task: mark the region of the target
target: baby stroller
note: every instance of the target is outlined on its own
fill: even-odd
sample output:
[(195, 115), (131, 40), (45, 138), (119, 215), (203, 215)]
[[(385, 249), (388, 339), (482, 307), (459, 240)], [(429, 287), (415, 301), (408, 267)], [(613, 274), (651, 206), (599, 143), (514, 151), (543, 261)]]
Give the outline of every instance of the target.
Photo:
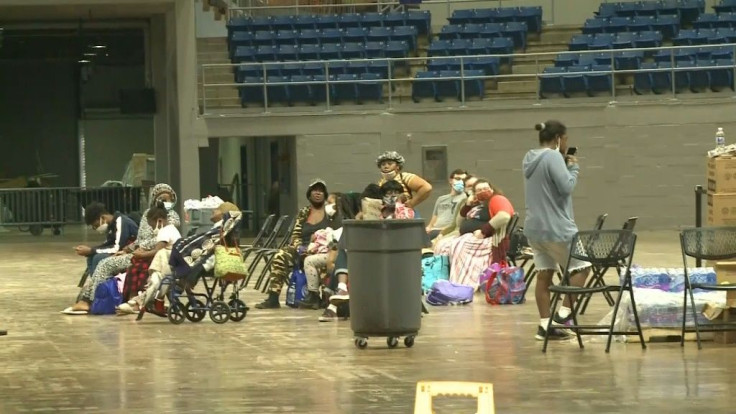
[[(227, 289), (246, 275), (229, 276), (217, 279), (214, 276), (214, 257), (215, 247), (224, 243), (229, 246), (237, 246), (239, 227), (243, 214), (235, 211), (224, 214), (222, 227), (213, 228), (204, 233), (180, 239), (173, 246), (169, 263), (173, 273), (163, 278), (152, 294), (146, 296), (137, 319), (139, 320), (157, 297), (168, 296), (169, 304), (166, 315), (171, 323), (180, 324), (186, 319), (192, 322), (200, 322), (208, 313), (213, 322), (220, 324), (232, 320), (236, 322), (243, 320), (249, 308), (239, 297), (238, 291), (234, 289), (227, 302), (224, 301)], [(200, 281), (203, 286), (204, 293), (195, 292), (194, 289)]]

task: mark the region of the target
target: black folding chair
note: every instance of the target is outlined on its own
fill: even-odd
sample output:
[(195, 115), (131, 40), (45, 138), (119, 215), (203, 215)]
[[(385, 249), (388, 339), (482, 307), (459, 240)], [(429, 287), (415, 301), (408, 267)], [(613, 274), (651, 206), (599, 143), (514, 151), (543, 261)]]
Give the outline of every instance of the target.
[[(533, 253), (528, 255), (524, 255), (523, 260), (524, 260), (521, 265), (522, 269), (526, 264), (527, 262), (531, 260), (531, 265), (525, 273), (525, 290), (523, 293), (522, 298), (524, 298), (529, 288), (537, 273), (537, 271), (533, 262)], [(607, 213), (603, 213), (597, 217), (596, 221), (594, 225), (593, 230), (601, 230), (603, 226), (608, 215)], [(560, 268), (557, 273), (558, 278), (562, 281), (562, 275), (564, 272), (564, 270), (560, 264)]]
[(707, 228), (696, 228), (683, 230), (680, 234), (680, 239), (684, 269), (684, 276), (685, 282), (681, 346), (684, 346), (685, 332), (692, 332), (693, 328), (686, 329), (687, 301), (689, 296), (692, 306), (692, 314), (698, 349), (701, 349), (700, 332), (711, 332), (736, 330), (736, 323), (713, 323), (701, 328), (698, 322), (693, 293), (693, 289), (699, 289), (713, 291), (736, 291), (736, 285), (732, 284), (725, 285), (698, 283), (691, 283), (689, 279), (687, 261), (687, 257), (703, 260), (723, 260), (736, 258), (736, 227), (711, 227)]
[(244, 278), (242, 286), (244, 287), (248, 284), (256, 269), (258, 264), (261, 260), (264, 253), (273, 249), (280, 248), (284, 239), (289, 237), (291, 230), (290, 231), (291, 222), (288, 215), (284, 215), (279, 218), (274, 225), (269, 235), (261, 244), (261, 246), (255, 246), (248, 248), (243, 251), (243, 258), (244, 262), (253, 254), (252, 260), (250, 262), (247, 269), (247, 276)]
[[(259, 252), (257, 259), (252, 264), (253, 268), (252, 270), (254, 273), (256, 269), (255, 267), (258, 262), (263, 261), (263, 266), (254, 287), (255, 290), (261, 289), (264, 293), (268, 286), (268, 282), (270, 279), (270, 266), (275, 256), (278, 252), (289, 244), (293, 230), (296, 224), (296, 217), (291, 220), (291, 221), (279, 243), (277, 246), (271, 249), (265, 249)], [(249, 267), (249, 277), (251, 270)], [(267, 273), (269, 277), (266, 278)]]
[(270, 234), (275, 219), (275, 215), (271, 214), (272, 215), (267, 216), (262, 225), (258, 233), (255, 238), (251, 244), (242, 244), (239, 246), (241, 250), (246, 249), (262, 247), (264, 243)]
[[(605, 286), (604, 276), (610, 267), (598, 268), (594, 265), (591, 270), (591, 274), (587, 281), (586, 286), (587, 287)], [(578, 301), (578, 314), (581, 315), (585, 313), (589, 304), (592, 295), (584, 295), (584, 298)], [(629, 217), (622, 227), (623, 230), (628, 230), (633, 231), (635, 227), (638, 217)], [(613, 306), (615, 302), (610, 292), (606, 291), (603, 294), (609, 306)], [(621, 275), (621, 268), (625, 266), (625, 263), (618, 263), (615, 268), (620, 278)]]
[[(629, 291), (630, 305), (634, 316), (636, 327), (641, 343), (642, 349), (646, 348), (635, 303), (630, 269), (633, 257), (636, 240), (636, 236), (631, 230), (595, 230), (578, 232), (573, 239), (561, 285), (551, 286), (549, 291), (553, 293), (551, 309), (551, 315), (555, 315), (563, 294), (570, 296), (573, 302), (571, 306), (574, 325), (563, 327), (576, 333), (577, 338), (580, 348), (584, 348), (581, 335), (608, 335), (605, 352), (609, 352), (613, 335), (628, 335), (634, 333), (629, 331), (613, 331), (624, 291)], [(577, 319), (576, 308), (574, 301), (577, 296), (595, 293), (618, 292), (610, 325), (606, 330), (600, 325), (580, 325)], [(570, 263), (573, 258), (589, 262), (598, 267), (614, 267), (623, 261), (621, 284), (589, 287), (578, 287), (570, 285)], [(550, 317), (546, 332), (552, 329), (553, 317)], [(546, 352), (548, 341), (548, 335), (545, 339), (542, 352)]]

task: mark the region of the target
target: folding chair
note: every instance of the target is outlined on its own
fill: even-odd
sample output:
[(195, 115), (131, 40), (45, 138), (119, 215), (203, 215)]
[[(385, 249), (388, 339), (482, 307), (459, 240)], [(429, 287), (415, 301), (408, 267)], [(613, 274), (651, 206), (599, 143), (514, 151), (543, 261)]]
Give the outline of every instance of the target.
[(267, 238), (267, 234), (272, 230), (271, 226), (275, 218), (275, 214), (270, 214), (272, 215), (267, 216), (262, 225), (262, 226), (254, 239), (251, 244), (242, 244), (239, 246), (241, 249), (246, 249), (262, 247)]
[[(605, 282), (603, 278), (609, 267), (601, 269), (592, 269), (592, 273), (588, 279), (585, 287), (589, 288), (592, 287), (605, 286)], [(592, 295), (586, 295), (584, 298), (578, 301), (578, 310), (577, 314), (582, 315), (586, 311)], [(638, 218), (639, 217), (630, 217), (623, 225), (622, 229), (625, 230), (633, 231)], [(615, 302), (610, 292), (605, 291), (603, 294), (609, 306), (613, 306)], [(618, 275), (621, 276), (621, 270), (626, 264), (620, 261), (615, 267)]]
[(688, 272), (687, 257), (704, 260), (722, 260), (736, 258), (736, 227), (710, 227), (708, 228), (696, 228), (683, 230), (680, 234), (680, 239), (684, 269), (684, 279), (685, 283), (681, 342), (681, 346), (684, 346), (685, 333), (693, 331), (692, 327), (686, 330), (686, 319), (688, 304), (688, 295), (692, 306), (692, 314), (698, 349), (702, 349), (700, 337), (700, 332), (713, 332), (729, 330), (736, 330), (736, 323), (713, 323), (703, 328), (699, 327), (693, 293), (693, 289), (699, 289), (713, 291), (736, 291), (736, 284), (728, 284), (722, 285), (716, 284), (690, 283)]
[(267, 238), (261, 242), (261, 246), (252, 246), (241, 249), (243, 256), (243, 261), (246, 262), (251, 253), (255, 254), (248, 268), (248, 275), (243, 282), (243, 286), (247, 286), (257, 264), (259, 260), (262, 251), (272, 249), (279, 245), (289, 223), (289, 215), (284, 215), (277, 220)]
[[(644, 340), (634, 297), (631, 273), (630, 269), (633, 258), (636, 240), (636, 236), (631, 230), (593, 230), (578, 232), (573, 238), (566, 266), (561, 284), (550, 286), (550, 290), (553, 294), (551, 309), (551, 315), (555, 315), (563, 294), (571, 297), (573, 302), (571, 306), (572, 311), (571, 316), (574, 323), (564, 328), (575, 332), (580, 349), (584, 348), (581, 335), (607, 335), (606, 354), (610, 351), (611, 342), (613, 335), (627, 335), (635, 332), (625, 331), (615, 331), (614, 328), (624, 291), (629, 291), (630, 303), (642, 348), (647, 348)], [(602, 293), (606, 291), (610, 292), (617, 291), (618, 295), (615, 302), (610, 326), (606, 330), (602, 330), (600, 325), (580, 325), (577, 319), (576, 308), (574, 301), (576, 296), (597, 293)], [(570, 270), (569, 265), (573, 258), (589, 262), (595, 267), (601, 268), (617, 266), (621, 262), (625, 262), (620, 284), (591, 287), (578, 287), (570, 285)], [(549, 336), (545, 336), (542, 352), (546, 352)], [(553, 317), (550, 317), (546, 332), (552, 328)]]
[[(533, 262), (533, 254), (527, 254), (518, 257), (517, 260), (523, 260), (520, 267), (524, 268), (527, 262), (531, 261), (531, 265), (525, 273), (525, 279), (526, 289), (523, 293), (522, 297), (524, 298), (531, 283), (534, 279), (536, 275), (537, 271)], [(594, 225), (593, 230), (601, 230), (603, 226), (608, 215), (605, 213), (598, 216)], [(562, 281), (562, 274), (564, 273), (564, 269), (561, 267), (557, 274), (558, 278)], [(523, 247), (530, 247), (528, 246), (520, 246)]]
[(254, 289), (259, 290), (263, 284), (263, 293), (269, 285), (263, 281), (267, 282), (266, 275), (268, 272), (270, 280), (270, 266), (276, 253), (288, 245), (294, 228), (296, 224), (296, 218), (293, 218), (289, 223), (284, 233), (277, 246), (270, 249), (262, 249), (252, 263), (248, 270), (249, 273), (248, 278), (255, 272), (257, 264), (261, 261), (263, 261), (263, 267), (255, 284)]

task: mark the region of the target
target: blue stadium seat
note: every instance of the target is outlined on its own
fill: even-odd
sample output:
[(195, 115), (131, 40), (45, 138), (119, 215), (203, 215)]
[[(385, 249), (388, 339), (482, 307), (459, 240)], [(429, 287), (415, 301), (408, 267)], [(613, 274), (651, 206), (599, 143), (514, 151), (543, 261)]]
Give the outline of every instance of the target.
[(608, 20), (600, 18), (592, 18), (586, 20), (583, 26), (582, 31), (583, 34), (591, 34), (604, 33), (608, 27)]
[(697, 29), (706, 28), (717, 28), (718, 26), (719, 18), (717, 14), (701, 14), (695, 22), (693, 22), (693, 28)]
[(408, 56), (409, 52), (409, 47), (407, 43), (403, 41), (390, 41), (385, 43), (386, 45), (384, 53), (386, 58), (403, 58)]
[[(454, 79), (443, 79), (435, 81), (435, 93), (436, 91), (435, 99), (440, 101), (444, 98), (451, 97), (457, 98), (460, 92), (459, 87), (459, 81)], [(460, 77), (460, 71), (440, 71), (439, 76), (441, 78), (445, 78)]]
[(452, 43), (448, 40), (435, 40), (429, 45), (428, 52), (428, 57), (437, 56), (448, 56), (450, 47)]
[(320, 53), (320, 60), (336, 60), (341, 58), (340, 51), (340, 46), (337, 44), (323, 44)]
[(460, 59), (455, 58), (453, 59), (441, 59), (435, 58), (427, 61), (427, 72), (439, 72), (445, 70), (453, 70), (460, 67)]
[(336, 79), (335, 75), (331, 75), (327, 78), (323, 75), (315, 75), (312, 79), (316, 82), (323, 82), (312, 86), (311, 92), (312, 94), (312, 99), (315, 104), (318, 103), (326, 102), (328, 94), (328, 92), (331, 100), (332, 100), (333, 93), (329, 83), (326, 87), (324, 83), (328, 78), (330, 83)]
[(282, 45), (278, 47), (276, 55), (276, 60), (281, 61), (294, 61), (299, 59), (299, 48), (293, 45)]
[(633, 47), (638, 48), (649, 48), (660, 47), (662, 43), (663, 39), (663, 35), (661, 33), (654, 31), (649, 31), (647, 32), (640, 32), (634, 39), (633, 43)]
[(482, 71), (486, 75), (498, 75), (500, 72), (500, 59), (495, 57), (472, 57), (467, 59), (465, 63), (466, 67), (471, 70)]
[(243, 83), (248, 78), (257, 78), (263, 76), (263, 68), (259, 65), (246, 65), (237, 67), (235, 77), (236, 83)]
[(695, 66), (692, 70), (688, 72), (690, 77), (690, 87), (691, 91), (696, 92), (700, 92), (705, 91), (710, 88), (711, 83), (709, 70), (704, 68), (714, 64), (710, 61), (698, 61)]
[[(290, 101), (289, 103), (292, 104), (296, 102), (307, 103), (313, 103), (312, 92), (312, 88), (318, 85), (302, 84), (292, 84), (288, 85), (288, 89)], [(309, 82), (313, 81), (312, 76), (298, 75), (294, 75), (290, 77), (290, 82)]]
[(276, 33), (269, 31), (256, 31), (252, 42), (254, 46), (258, 47), (263, 46), (271, 46), (275, 43)]
[(285, 83), (289, 82), (290, 78), (282, 76), (269, 76), (266, 81), (267, 85), (267, 94), (268, 104), (270, 105), (274, 103), (290, 103), (289, 88)]
[(573, 65), (577, 63), (580, 57), (580, 54), (574, 53), (562, 53), (557, 55), (555, 59), (555, 67), (565, 68)]
[(239, 87), (239, 93), (241, 101), (241, 105), (245, 107), (249, 104), (263, 104), (264, 99), (264, 95), (263, 85), (256, 85), (259, 83), (263, 83), (263, 77), (248, 77), (243, 80), (243, 86)]
[(437, 37), (441, 40), (452, 40), (460, 38), (462, 33), (464, 29), (464, 25), (456, 25), (450, 24), (452, 25), (447, 25), (442, 27), (440, 32)]
[(270, 16), (256, 16), (252, 18), (248, 27), (248, 30), (256, 32), (259, 31), (272, 31), (271, 27), (272, 17)]
[(254, 35), (252, 33), (243, 31), (233, 32), (229, 45), (231, 52), (231, 57), (234, 53), (236, 47), (243, 46), (253, 46)]
[(717, 31), (719, 37), (723, 38), (725, 43), (736, 43), (736, 28), (719, 28)]
[(531, 7), (520, 7), (517, 9), (516, 20), (526, 23), (529, 31), (535, 33), (541, 33), (542, 29), (542, 23), (543, 11), (541, 6)]
[(626, 17), (614, 16), (609, 18), (609, 22), (607, 28), (605, 32), (610, 33), (618, 33), (628, 31), (629, 27), (632, 22), (632, 18)]
[(343, 101), (355, 101), (357, 104), (358, 97), (357, 86), (356, 82), (359, 76), (352, 74), (340, 74), (336, 76), (336, 82), (342, 82), (332, 84), (332, 92), (336, 105)]
[(313, 62), (302, 63), (302, 74), (308, 76), (324, 76), (325, 72), (325, 66), (323, 63)]
[(478, 38), (472, 40), (472, 44), (468, 49), (468, 54), (473, 55), (479, 55), (490, 54), (493, 49), (493, 39)]
[(415, 27), (407, 26), (398, 26), (393, 28), (392, 32), (390, 35), (390, 40), (395, 41), (405, 41), (409, 46), (409, 50), (416, 50), (417, 46), (417, 38), (418, 32)]
[(379, 74), (373, 73), (364, 73), (359, 75), (360, 82), (356, 84), (358, 104), (367, 101), (377, 101), (382, 104), (383, 100), (383, 83)]
[[(692, 70), (676, 70), (674, 74), (674, 83), (675, 91), (679, 93), (685, 89), (691, 89), (691, 74)], [(676, 69), (692, 69), (697, 65), (693, 62), (678, 62), (676, 65)]]
[(368, 41), (388, 42), (391, 38), (392, 33), (392, 29), (387, 27), (371, 27), (366, 37)]
[(584, 35), (574, 35), (571, 39), (568, 45), (569, 50), (572, 51), (588, 50), (590, 44), (594, 39), (593, 35), (588, 35), (582, 34)]
[(270, 27), (272, 31), (290, 30), (288, 31), (294, 30), (293, 23), (296, 16), (287, 15), (289, 16), (273, 16)]
[(473, 39), (479, 37), (482, 30), (483, 30), (484, 24), (474, 23), (469, 23), (461, 27), (459, 34), (458, 32), (460, 38), (469, 39)]
[(694, 62), (696, 59), (698, 53), (698, 49), (671, 49), (669, 50), (661, 50), (657, 52), (654, 56), (655, 62), (660, 63), (671, 63), (674, 57), (674, 62)]
[(635, 11), (635, 15), (638, 17), (654, 17), (658, 15), (659, 7), (659, 3), (652, 1), (641, 1), (638, 7)]
[(654, 14), (650, 16), (640, 16), (634, 17), (630, 23), (629, 22), (628, 30), (632, 32), (651, 31), (653, 26), (655, 22)]
[(472, 46), (472, 41), (468, 39), (455, 39), (452, 43), (449, 49), (449, 54), (454, 56), (469, 55), (469, 50)]
[(312, 29), (311, 30), (317, 29), (316, 28), (317, 15), (302, 15), (300, 14), (295, 17), (292, 23), (293, 29), (299, 31)]
[(635, 38), (637, 37), (637, 33), (626, 32), (624, 33), (620, 33), (616, 34), (614, 39), (611, 42), (613, 49), (628, 49), (633, 47)]
[[(584, 75), (586, 87), (586, 91), (590, 97), (599, 92), (610, 92), (613, 85), (613, 81), (612, 74), (608, 73), (589, 73)], [(590, 68), (592, 72), (604, 72), (611, 71), (611, 66), (606, 64), (594, 65)]]
[(361, 24), (362, 20), (360, 14), (354, 13), (346, 13), (341, 15), (340, 16), (338, 22), (340, 28), (344, 29), (357, 28), (361, 28)]
[(240, 46), (235, 49), (232, 61), (233, 63), (250, 62), (257, 62), (256, 56), (256, 52), (257, 52), (256, 48), (248, 46)]
[(502, 34), (504, 37), (508, 37), (512, 39), (514, 43), (514, 47), (518, 49), (525, 50), (527, 41), (527, 33), (528, 29), (526, 23), (522, 22), (509, 22), (505, 24)]
[(390, 13), (387, 13), (384, 18), (383, 22), (383, 26), (388, 27), (392, 27), (405, 26), (406, 24), (405, 17), (404, 13), (398, 12), (394, 12)]
[(341, 55), (340, 55), (342, 59), (359, 59), (365, 57), (364, 45), (361, 43), (344, 43), (342, 46)]
[(590, 70), (590, 67), (586, 65), (575, 65), (567, 68), (567, 73), (562, 76), (563, 92), (565, 96), (569, 96), (572, 93), (579, 93), (587, 91), (587, 86), (584, 73)]
[(329, 29), (338, 29), (340, 16), (338, 15), (321, 15), (316, 18), (315, 24), (315, 28), (320, 30)]
[(342, 43), (342, 38), (343, 34), (342, 30), (335, 28), (323, 28), (320, 32), (320, 42), (323, 46), (327, 44), (337, 45)]
[(567, 72), (567, 68), (551, 67), (546, 67), (540, 77), (540, 87), (539, 94), (542, 99), (548, 94), (564, 94), (562, 79), (563, 74)]
[(713, 7), (717, 14), (725, 13), (732, 13), (736, 12), (736, 0), (721, 0), (721, 2), (717, 5)]
[(452, 25), (463, 25), (471, 22), (475, 16), (475, 10), (471, 9), (461, 9), (459, 10), (454, 10), (452, 14), (448, 19), (449, 23)]
[(431, 35), (431, 13), (427, 10), (422, 11), (410, 11), (406, 14), (405, 19), (406, 24), (417, 28), (420, 35)]
[[(482, 70), (474, 70), (472, 69), (463, 71), (463, 77), (472, 79), (463, 79), (462, 86), (464, 89), (464, 95), (466, 100), (472, 97), (477, 97), (483, 100), (485, 93), (485, 79), (478, 78), (486, 75)], [(461, 99), (463, 91), (459, 89), (458, 94), (458, 99)], [(474, 80), (473, 77), (476, 77)]]
[(372, 73), (379, 75), (383, 79), (389, 79), (389, 62), (387, 61), (374, 60), (369, 62), (368, 61), (367, 72)]
[(385, 57), (384, 51), (385, 47), (385, 42), (365, 42), (365, 52), (366, 58), (371, 59), (380, 58)]
[(315, 29), (302, 29), (299, 33), (299, 44), (303, 46), (306, 45), (320, 45), (320, 32)]
[(593, 40), (588, 44), (588, 50), (598, 50), (611, 49), (613, 46), (613, 42), (615, 38), (615, 34), (602, 33), (604, 34), (599, 34), (594, 36)]
[(669, 40), (673, 39), (680, 28), (680, 21), (678, 16), (668, 16), (659, 15), (655, 20), (655, 21), (652, 25), (652, 30), (659, 31), (662, 35), (664, 39)]
[(736, 28), (736, 13), (722, 13), (718, 15), (717, 28)]
[(721, 59), (714, 61), (714, 66), (719, 66), (724, 68), (712, 69), (710, 72), (710, 86), (713, 91), (719, 91), (727, 87), (734, 90), (734, 60)]
[(256, 60), (260, 62), (275, 61), (278, 50), (273, 46), (258, 46), (256, 53)]
[[(640, 66), (644, 58), (644, 53), (635, 51), (626, 51), (624, 52), (617, 52), (614, 56), (614, 64), (616, 70), (630, 70), (639, 69)], [(606, 63), (610, 65), (610, 61)]]
[(247, 17), (233, 17), (226, 23), (226, 27), (228, 31), (228, 38), (231, 38), (234, 33), (239, 32), (247, 32), (250, 30), (249, 28), (253, 18)]
[(314, 44), (302, 44), (299, 51), (299, 56), (300, 60), (306, 61), (311, 60), (320, 60), (321, 46)]
[(328, 63), (328, 68), (330, 76), (335, 76), (339, 75), (348, 74), (350, 65), (349, 62), (343, 61), (334, 61)]
[(298, 40), (299, 38), (299, 32), (292, 30), (281, 30), (276, 33), (276, 36), (273, 43), (277, 46), (286, 45), (291, 45), (293, 46), (299, 44)]
[(345, 70), (345, 73), (350, 74), (354, 74), (359, 75), (363, 73), (367, 73), (369, 62), (365, 61), (349, 61)]
[(299, 63), (293, 62), (295, 63), (286, 63), (281, 66), (281, 75), (284, 76), (291, 77), (295, 76), (302, 75), (302, 72), (304, 64), (303, 63)]
[(372, 12), (370, 13), (363, 13), (361, 20), (361, 27), (367, 28), (380, 27), (382, 26), (383, 18), (383, 14), (379, 13)]
[(473, 15), (470, 19), (470, 23), (478, 23), (482, 24), (495, 22), (496, 17), (495, 9), (476, 9)]
[(350, 27), (345, 29), (342, 37), (343, 41), (348, 42), (355, 42), (364, 43), (366, 40), (367, 30), (361, 27)]
[[(652, 91), (656, 94), (666, 93), (671, 92), (672, 88), (672, 74), (670, 70), (665, 71), (651, 72), (651, 79)], [(658, 69), (670, 69), (673, 67), (670, 62), (660, 62), (656, 64)]]

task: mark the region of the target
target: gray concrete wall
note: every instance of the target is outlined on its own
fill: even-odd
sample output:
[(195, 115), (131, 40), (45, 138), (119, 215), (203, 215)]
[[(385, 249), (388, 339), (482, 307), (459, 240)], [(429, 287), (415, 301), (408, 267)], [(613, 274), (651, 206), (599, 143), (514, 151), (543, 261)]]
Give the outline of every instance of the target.
[[(421, 173), (422, 145), (448, 145), (448, 168), (465, 168), (476, 174), (489, 178), (503, 189), (523, 216), (524, 207), (523, 180), (520, 160), (527, 150), (538, 145), (533, 123), (557, 118), (568, 124), (570, 145), (578, 146), (581, 166), (580, 181), (574, 197), (577, 220), (581, 226), (592, 225), (597, 215), (604, 212), (609, 214), (609, 225), (618, 227), (629, 216), (640, 216), (640, 228), (657, 229), (690, 225), (694, 219), (693, 186), (705, 183), (705, 153), (713, 144), (713, 136), (718, 125), (725, 128), (730, 143), (736, 138), (736, 104), (733, 100), (703, 101), (680, 100), (610, 106), (592, 105), (527, 106), (512, 109), (464, 110), (412, 113), (229, 118), (207, 119), (207, 125), (212, 136), (242, 135), (245, 128), (255, 136), (282, 135), (297, 135), (297, 171), (298, 193), (303, 192), (310, 180), (316, 176), (326, 179), (332, 191), (359, 190), (379, 176), (373, 160), (380, 151), (395, 149), (407, 158), (406, 170)], [(438, 185), (431, 198), (421, 206), (420, 211), (427, 218), (436, 197), (448, 191), (446, 186)]]

